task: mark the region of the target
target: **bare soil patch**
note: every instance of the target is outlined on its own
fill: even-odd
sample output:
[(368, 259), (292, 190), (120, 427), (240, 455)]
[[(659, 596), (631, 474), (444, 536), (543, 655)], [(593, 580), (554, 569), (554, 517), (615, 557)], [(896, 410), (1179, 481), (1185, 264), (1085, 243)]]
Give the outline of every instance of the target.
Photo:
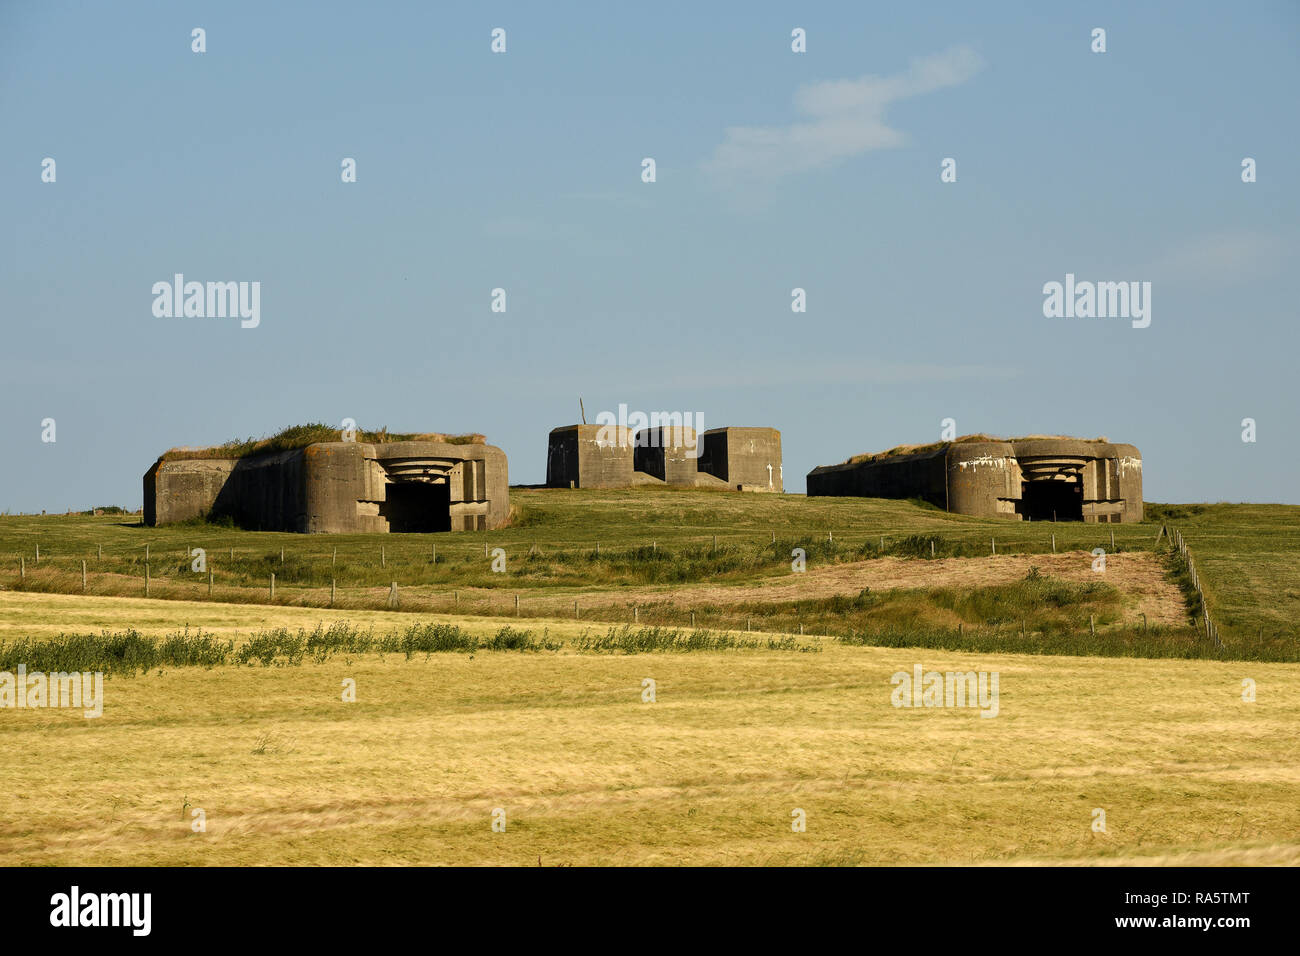
[[(1082, 551), (1049, 555), (1001, 555), (982, 558), (911, 559), (888, 557), (818, 568), (754, 584), (730, 585), (705, 584), (667, 589), (660, 587), (641, 587), (583, 593), (577, 598), (584, 608), (665, 601), (685, 608), (744, 602), (782, 602), (822, 599), (840, 595), (855, 595), (865, 588), (874, 590), (984, 587), (1023, 580), (1034, 566), (1043, 576), (1079, 583), (1101, 580), (1119, 589), (1127, 597), (1132, 614), (1145, 613), (1151, 624), (1179, 625), (1185, 622), (1186, 614), (1181, 592), (1168, 578), (1159, 557), (1149, 552), (1136, 552), (1107, 555), (1105, 572), (1092, 571), (1092, 554)], [(528, 595), (530, 608), (551, 602), (559, 612), (572, 603), (573, 594), (563, 599)]]

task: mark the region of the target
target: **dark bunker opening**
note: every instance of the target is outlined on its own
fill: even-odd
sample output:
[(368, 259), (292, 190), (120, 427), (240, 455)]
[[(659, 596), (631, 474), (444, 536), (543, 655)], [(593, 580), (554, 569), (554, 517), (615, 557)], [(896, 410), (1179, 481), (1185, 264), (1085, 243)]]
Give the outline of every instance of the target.
[(380, 514), (388, 519), (390, 533), (424, 533), (450, 531), (450, 488), (446, 482), (401, 481), (389, 484), (386, 489), (386, 500), (380, 505)]
[(1050, 479), (1023, 482), (1020, 512), (1028, 521), (1083, 521), (1082, 506), (1083, 502), (1081, 482), (1076, 478), (1072, 480)]

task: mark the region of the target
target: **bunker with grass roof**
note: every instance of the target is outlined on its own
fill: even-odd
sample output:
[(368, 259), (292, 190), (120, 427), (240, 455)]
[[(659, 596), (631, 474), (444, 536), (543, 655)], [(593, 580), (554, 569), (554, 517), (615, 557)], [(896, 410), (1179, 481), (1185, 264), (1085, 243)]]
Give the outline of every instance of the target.
[(486, 444), (483, 435), (407, 434), (337, 430), (319, 424), (288, 429), (273, 437), (204, 448), (176, 448), (162, 455), (144, 475), (144, 520), (146, 525), (163, 525), (192, 520), (229, 520), (247, 529), (309, 533), (424, 532), (496, 529), (505, 525), (509, 514), (507, 459), (502, 449)]
[(1079, 521), (1099, 523), (1139, 522), (1143, 516), (1141, 455), (1134, 445), (1109, 443), (1106, 439), (1082, 439), (1058, 436), (1034, 436), (1010, 439), (974, 435), (923, 446), (902, 446), (877, 454), (856, 456), (840, 464), (815, 468), (807, 476), (808, 496), (856, 496), (886, 498), (919, 498), (951, 512), (983, 517), (1004, 517), (1016, 520)]

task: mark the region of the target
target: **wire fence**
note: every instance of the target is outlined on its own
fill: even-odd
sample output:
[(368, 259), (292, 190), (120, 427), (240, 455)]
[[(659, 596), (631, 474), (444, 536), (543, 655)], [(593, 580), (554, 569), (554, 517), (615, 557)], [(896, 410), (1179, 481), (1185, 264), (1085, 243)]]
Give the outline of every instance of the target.
[[(750, 616), (693, 602), (669, 580), (615, 582), (603, 587), (590, 581), (529, 581), (529, 557), (573, 565), (572, 572), (585, 577), (594, 561), (654, 562), (667, 557), (664, 538), (639, 543), (623, 539), (613, 548), (595, 541), (511, 542), (512, 570), (522, 570), (523, 578), (472, 573), (467, 561), (492, 560), (492, 542), (351, 542), (343, 549), (319, 540), (267, 541), (256, 547), (208, 547), (196, 563), (199, 550), (173, 541), (123, 547), (76, 542), (51, 550), (37, 545), (16, 560), (16, 584), (20, 590), (50, 593), (76, 593), (346, 610), (397, 610), (449, 614), (560, 618), (754, 629)], [(702, 574), (694, 583), (708, 583), (710, 572), (756, 572), (760, 578), (784, 562), (790, 546), (816, 536), (818, 559), (832, 564), (869, 557), (1003, 556), (1088, 551), (1088, 545), (1109, 543), (1111, 550), (1157, 551), (1164, 527), (1152, 542), (1148, 528), (1123, 529), (1117, 539), (1115, 528), (1061, 528), (1054, 525), (1032, 535), (1008, 527), (1006, 535), (990, 536), (986, 529), (963, 529), (961, 536), (818, 531), (791, 538), (790, 529), (681, 537), (672, 542), (681, 557), (685, 547), (706, 558), (689, 568)], [(709, 557), (747, 546), (762, 556), (761, 566), (714, 567)], [(783, 625), (803, 634), (803, 624), (797, 617)], [(1095, 637), (1097, 626), (1090, 615), (1086, 626)], [(630, 584), (646, 590), (619, 593)], [(753, 598), (751, 594), (737, 594), (738, 602)]]
[(1194, 558), (1183, 534), (1176, 529), (1168, 533), (1172, 545), (1186, 566), (1192, 587), (1196, 596), (1196, 608), (1202, 616), (1206, 637), (1212, 641), (1216, 649), (1225, 647), (1220, 638), (1218, 626), (1213, 619), (1202, 587)]

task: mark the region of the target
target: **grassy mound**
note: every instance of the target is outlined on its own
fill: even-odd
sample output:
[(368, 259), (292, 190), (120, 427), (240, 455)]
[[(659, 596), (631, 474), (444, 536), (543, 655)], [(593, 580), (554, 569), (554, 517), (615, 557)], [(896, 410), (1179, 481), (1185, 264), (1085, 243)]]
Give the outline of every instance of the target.
[(1084, 439), (1071, 436), (1053, 435), (1031, 435), (1007, 438), (978, 433), (959, 437), (951, 441), (942, 441), (925, 444), (900, 445), (878, 453), (862, 454), (850, 457), (842, 464), (859, 464), (865, 462), (916, 454), (922, 454), (941, 450), (948, 446), (956, 444), (984, 442), (1000, 442), (1011, 443), (1035, 440), (1061, 440), (1080, 441), (1090, 443), (1107, 443), (1108, 439), (1104, 436), (1092, 439)]
[[(322, 423), (309, 424), (290, 426), (269, 437), (233, 440), (220, 445), (196, 448), (173, 448), (161, 455), (160, 460), (235, 459), (270, 453), (299, 449), (318, 442), (342, 442), (342, 430)], [(440, 433), (395, 433), (382, 426), (379, 430), (356, 430), (356, 441), (368, 443), (383, 443), (409, 441), (443, 442), (453, 444), (471, 444), (485, 442), (485, 436), (475, 433), (456, 435)]]

